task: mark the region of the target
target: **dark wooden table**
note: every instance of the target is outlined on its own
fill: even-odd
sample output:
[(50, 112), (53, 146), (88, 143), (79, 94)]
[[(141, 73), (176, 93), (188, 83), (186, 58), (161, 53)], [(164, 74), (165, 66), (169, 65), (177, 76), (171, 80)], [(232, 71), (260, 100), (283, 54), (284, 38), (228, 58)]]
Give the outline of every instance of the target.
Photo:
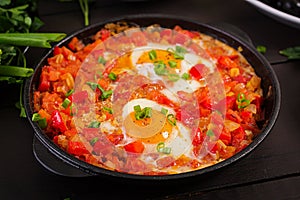
[[(248, 155), (240, 160), (216, 171), (188, 179), (184, 181), (174, 181), (167, 184), (163, 183), (141, 183), (129, 181), (97, 177), (76, 178), (60, 176), (46, 170), (35, 158), (33, 154), (33, 131), (27, 119), (19, 118), (19, 112), (13, 104), (18, 100), (18, 86), (5, 86), (0, 89), (1, 98), (0, 103), (0, 147), (1, 153), (0, 176), (0, 199), (38, 199), (49, 200), (70, 198), (71, 200), (84, 199), (300, 199), (300, 61), (294, 61), (286, 62), (285, 58), (277, 52), (281, 49), (292, 46), (300, 45), (300, 29), (293, 28), (267, 17), (245, 2), (238, 0), (225, 1), (221, 0), (160, 0), (128, 2), (110, 1), (97, 1), (90, 9), (90, 24), (116, 17), (129, 14), (150, 13), (162, 13), (187, 17), (206, 23), (228, 23), (247, 33), (255, 45), (263, 45), (267, 47), (266, 58), (271, 64), (277, 75), (281, 85), (282, 99), (281, 108), (278, 119), (273, 129), (264, 141)], [(78, 3), (62, 3), (58, 1), (39, 0), (39, 11), (40, 17), (46, 24), (40, 31), (70, 33), (83, 27), (83, 19)], [(43, 49), (32, 48), (27, 54), (28, 64), (33, 66), (37, 63), (44, 51)]]

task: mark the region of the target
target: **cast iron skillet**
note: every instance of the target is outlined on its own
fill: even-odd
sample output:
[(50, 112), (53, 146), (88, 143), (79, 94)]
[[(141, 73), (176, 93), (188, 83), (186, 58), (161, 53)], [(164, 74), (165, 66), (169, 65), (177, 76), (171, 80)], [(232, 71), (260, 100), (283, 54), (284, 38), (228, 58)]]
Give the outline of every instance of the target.
[(118, 178), (125, 178), (135, 180), (167, 180), (187, 178), (198, 175), (217, 170), (234, 162), (240, 159), (249, 153), (262, 142), (265, 137), (269, 134), (277, 118), (280, 107), (281, 96), (279, 83), (275, 74), (267, 60), (249, 43), (230, 33), (219, 29), (213, 26), (182, 18), (175, 16), (152, 14), (145, 14), (141, 15), (132, 15), (113, 19), (92, 25), (73, 33), (57, 44), (59, 46), (66, 45), (72, 37), (76, 36), (81, 39), (92, 35), (102, 28), (104, 24), (111, 22), (124, 21), (135, 23), (142, 27), (154, 24), (159, 24), (165, 28), (173, 28), (176, 24), (186, 29), (199, 31), (222, 41), (234, 48), (242, 47), (242, 53), (254, 68), (258, 76), (262, 77), (262, 87), (264, 91), (265, 103), (264, 102), (265, 120), (261, 123), (262, 131), (253, 141), (250, 145), (235, 155), (217, 164), (205, 168), (190, 172), (172, 175), (154, 176), (150, 176), (129, 174), (112, 171), (100, 168), (87, 163), (76, 158), (61, 149), (56, 145), (52, 141), (39, 127), (36, 123), (31, 121), (33, 110), (33, 93), (38, 86), (39, 78), (42, 68), (47, 62), (47, 58), (51, 56), (53, 52), (53, 48), (47, 52), (37, 65), (33, 76), (25, 83), (24, 99), (24, 103), (28, 119), (33, 127), (35, 136), (42, 145), (55, 157), (58, 158), (59, 162), (66, 163), (81, 172), (79, 176), (86, 174), (88, 176), (95, 176), (106, 175)]

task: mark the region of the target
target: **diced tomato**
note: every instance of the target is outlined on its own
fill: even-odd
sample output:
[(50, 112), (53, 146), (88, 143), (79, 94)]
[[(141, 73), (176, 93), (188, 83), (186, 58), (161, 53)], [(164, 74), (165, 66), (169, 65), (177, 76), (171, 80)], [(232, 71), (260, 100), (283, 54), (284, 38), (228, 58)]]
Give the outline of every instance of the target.
[(221, 68), (226, 68), (228, 69), (238, 67), (238, 66), (230, 57), (226, 56), (220, 56), (218, 60), (218, 62), (217, 66)]
[(178, 32), (179, 33), (176, 33), (173, 37), (173, 43), (175, 44), (179, 44), (184, 45), (189, 39), (186, 35)]
[(80, 91), (73, 93), (75, 94), (70, 95), (69, 98), (72, 102), (77, 103), (83, 103), (88, 97), (88, 92), (85, 90), (81, 91)]
[(71, 137), (77, 134), (77, 130), (75, 128), (71, 128), (73, 129), (67, 130), (65, 131), (64, 134), (65, 135), (68, 137)]
[(102, 29), (100, 30), (101, 36), (101, 40), (103, 41), (107, 39), (109, 36), (110, 38), (110, 31), (106, 29)]
[(232, 144), (237, 147), (238, 147), (241, 141), (244, 140), (246, 134), (243, 128), (242, 127), (241, 125), (240, 127), (233, 131), (232, 132)]
[(143, 152), (145, 148), (143, 143), (139, 141), (136, 141), (129, 143), (125, 145), (124, 144), (124, 148), (127, 152), (136, 153), (141, 153)]
[(133, 172), (141, 172), (148, 171), (147, 168), (147, 167), (146, 163), (139, 159), (139, 158), (132, 156), (128, 156), (127, 159), (124, 169), (125, 167), (126, 171)]
[(91, 140), (96, 137), (99, 136), (99, 129), (95, 128), (83, 128), (82, 130), (82, 134), (83, 134), (86, 139), (87, 137), (87, 140)]
[(241, 110), (240, 115), (244, 122), (249, 122), (250, 121), (252, 117), (252, 113), (248, 111), (242, 111)]
[(97, 154), (100, 155), (100, 154), (104, 156), (109, 154), (112, 153), (113, 149), (113, 147), (109, 141), (107, 141), (107, 139), (102, 138), (100, 139), (95, 143), (93, 147), (93, 151)]
[(256, 106), (257, 113), (261, 113), (261, 105), (263, 101), (263, 98), (259, 96), (256, 96), (255, 98), (251, 103), (255, 104)]
[(69, 43), (68, 42), (68, 46), (71, 50), (75, 51), (76, 50), (76, 46), (79, 41), (77, 37), (73, 37)]
[(62, 53), (62, 49), (60, 47), (56, 46), (55, 46), (53, 50), (53, 54), (56, 55), (61, 54)]
[(77, 142), (69, 141), (68, 144), (67, 151), (71, 154), (78, 156), (80, 156), (84, 154), (88, 154), (89, 152), (86, 148), (82, 142)]
[(233, 80), (238, 82), (241, 83), (247, 83), (248, 80), (243, 76), (241, 75), (237, 75), (239, 76), (233, 77)]
[(57, 81), (59, 78), (61, 73), (59, 71), (51, 70), (50, 69), (48, 76), (49, 77), (49, 81)]
[(119, 143), (123, 140), (124, 136), (123, 134), (111, 133), (113, 134), (109, 134), (107, 137), (110, 142), (115, 145), (119, 144)]
[(203, 140), (203, 136), (202, 132), (200, 128), (198, 128), (193, 132), (195, 132), (193, 138), (192, 143), (194, 146), (198, 146), (198, 145), (202, 144)]
[(147, 43), (147, 39), (143, 32), (133, 32), (131, 36), (133, 43), (137, 46), (145, 46)]
[(197, 80), (198, 80), (204, 77), (207, 72), (208, 69), (207, 68), (204, 64), (197, 64), (195, 65), (191, 68), (189, 72), (190, 76)]
[(231, 133), (230, 132), (225, 130), (224, 128), (219, 137), (219, 139), (226, 145), (232, 144), (231, 143), (231, 138), (232, 140)]
[(232, 109), (236, 103), (236, 98), (233, 94), (233, 96), (226, 96), (226, 109)]
[(209, 142), (207, 145), (208, 150), (212, 153), (216, 153), (218, 149), (218, 144), (217, 146), (216, 142)]
[(44, 92), (49, 90), (50, 88), (50, 83), (49, 79), (48, 74), (47, 72), (43, 71), (40, 76), (40, 81), (38, 89), (40, 92)]
[(172, 36), (172, 30), (170, 29), (165, 29), (160, 32), (161, 39), (167, 40), (170, 44)]
[(171, 156), (165, 156), (167, 157), (163, 157), (157, 160), (156, 163), (158, 168), (164, 168), (170, 166), (172, 166), (175, 161), (175, 158)]

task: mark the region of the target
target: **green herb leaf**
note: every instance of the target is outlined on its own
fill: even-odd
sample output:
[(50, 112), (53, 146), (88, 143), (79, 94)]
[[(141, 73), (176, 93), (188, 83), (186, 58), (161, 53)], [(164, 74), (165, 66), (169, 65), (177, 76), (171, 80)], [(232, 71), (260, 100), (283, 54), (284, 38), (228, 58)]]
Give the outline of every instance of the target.
[(267, 48), (264, 46), (260, 45), (259, 44), (256, 48), (258, 52), (262, 53), (262, 54), (266, 53)]
[(294, 46), (296, 47), (292, 47), (284, 49), (279, 51), (280, 54), (287, 57), (287, 58), (292, 60), (293, 59), (300, 59), (300, 46)]
[(88, 128), (99, 128), (101, 123), (98, 121), (93, 121), (89, 124)]

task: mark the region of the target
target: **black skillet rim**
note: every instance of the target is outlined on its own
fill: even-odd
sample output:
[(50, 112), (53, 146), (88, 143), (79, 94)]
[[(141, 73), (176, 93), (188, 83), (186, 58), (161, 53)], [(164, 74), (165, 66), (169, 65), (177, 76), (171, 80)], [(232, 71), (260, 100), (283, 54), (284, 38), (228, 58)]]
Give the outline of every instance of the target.
[[(91, 32), (98, 27), (100, 27), (107, 23), (119, 21), (134, 21), (145, 20), (152, 21), (157, 23), (161, 20), (174, 21), (174, 25), (178, 22), (191, 24), (195, 26), (199, 27), (199, 31), (206, 32), (200, 29), (204, 29), (208, 30), (208, 34), (224, 42), (223, 39), (228, 39), (236, 45), (242, 46), (244, 50), (247, 50), (261, 65), (265, 67), (266, 72), (270, 79), (272, 88), (271, 88), (273, 99), (273, 105), (270, 111), (271, 115), (265, 127), (264, 125), (262, 132), (255, 138), (251, 144), (241, 151), (233, 156), (223, 161), (211, 166), (197, 170), (189, 172), (177, 174), (158, 176), (149, 176), (123, 173), (109, 170), (97, 167), (80, 160), (74, 157), (61, 149), (50, 140), (50, 138), (46, 136), (36, 123), (31, 121), (32, 113), (32, 96), (34, 85), (34, 80), (38, 80), (36, 76), (38, 76), (45, 60), (48, 57), (52, 54), (54, 47), (47, 52), (36, 66), (34, 75), (26, 81), (24, 89), (24, 104), (27, 116), (27, 117), (33, 128), (37, 138), (53, 155), (72, 166), (81, 170), (87, 174), (87, 176), (93, 175), (91, 176), (105, 175), (120, 178), (139, 180), (169, 180), (187, 178), (207, 173), (226, 166), (246, 156), (258, 146), (262, 142), (272, 129), (275, 123), (279, 113), (281, 101), (281, 95), (279, 82), (275, 73), (266, 58), (256, 51), (256, 50), (252, 45), (229, 33), (207, 24), (201, 23), (191, 19), (172, 15), (156, 14), (140, 14), (136, 15), (127, 15), (100, 22), (89, 26), (74, 32), (55, 45), (58, 46), (64, 44), (76, 35), (84, 35)], [(221, 38), (217, 35), (222, 35)], [(150, 21), (148, 25), (152, 24)]]

